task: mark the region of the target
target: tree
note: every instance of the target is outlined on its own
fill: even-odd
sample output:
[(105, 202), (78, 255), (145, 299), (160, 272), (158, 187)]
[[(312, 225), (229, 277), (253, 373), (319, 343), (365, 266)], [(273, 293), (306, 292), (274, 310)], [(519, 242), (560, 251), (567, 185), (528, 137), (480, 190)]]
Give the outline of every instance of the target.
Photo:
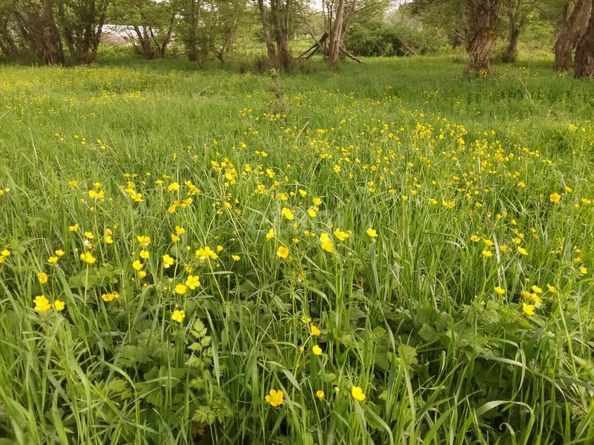
[(571, 69), (573, 65), (572, 57), (573, 49), (576, 44), (579, 37), (580, 25), (584, 23), (584, 17), (589, 17), (592, 4), (592, 0), (576, 0), (574, 5), (574, 0), (566, 0), (564, 8), (564, 16), (562, 25), (559, 34), (555, 43), (555, 63), (554, 68), (558, 71), (566, 71)]
[(58, 8), (59, 23), (62, 33), (61, 33), (68, 47), (72, 59), (80, 63), (87, 64), (93, 63), (96, 57), (103, 26), (106, 19), (109, 0), (71, 0), (60, 2)]
[(466, 10), (468, 15), (467, 22), (467, 32), (466, 47), (469, 58), (467, 72), (489, 72), (489, 67), (491, 50), (496, 40), (500, 9), (500, 0), (466, 0)]
[(585, 32), (579, 41), (576, 50), (574, 75), (576, 79), (580, 79), (586, 77), (590, 77), (594, 76), (594, 8), (591, 8), (589, 24)]
[(268, 16), (266, 8), (263, 0), (257, 0), (259, 14), (262, 26), (263, 35), (267, 51), (268, 59), (272, 60), (276, 58), (276, 53), (275, 48), (270, 32), (270, 26), (268, 20)]
[(538, 0), (505, 0), (504, 5), (509, 23), (509, 28), (508, 45), (507, 45), (502, 58), (503, 62), (510, 63), (515, 62), (517, 53), (517, 46), (521, 30), (527, 21), (528, 17), (537, 6)]

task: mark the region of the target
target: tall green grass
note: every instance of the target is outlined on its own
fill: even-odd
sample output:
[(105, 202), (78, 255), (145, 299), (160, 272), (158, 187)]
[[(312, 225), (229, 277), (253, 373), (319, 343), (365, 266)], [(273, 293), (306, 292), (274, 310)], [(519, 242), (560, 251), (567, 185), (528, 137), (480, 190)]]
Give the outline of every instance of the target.
[[(113, 61), (88, 68), (45, 68), (3, 67), (0, 87), (0, 343), (0, 444), (165, 444), (218, 443), (324, 444), (499, 443), (526, 444), (593, 443), (594, 432), (592, 199), (592, 85), (553, 73), (544, 61), (512, 67), (497, 66), (490, 77), (461, 77), (461, 66), (446, 58), (371, 60), (330, 73), (314, 62), (309, 74), (261, 75), (209, 68), (200, 72), (181, 61)], [(199, 277), (200, 286), (191, 290), (189, 277)], [(80, 254), (90, 254), (96, 262), (84, 262)]]

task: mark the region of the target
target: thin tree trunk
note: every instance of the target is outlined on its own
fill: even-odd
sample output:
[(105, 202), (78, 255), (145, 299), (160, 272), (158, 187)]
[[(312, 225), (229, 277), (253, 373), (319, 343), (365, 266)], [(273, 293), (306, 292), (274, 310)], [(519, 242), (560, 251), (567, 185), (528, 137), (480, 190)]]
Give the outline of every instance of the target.
[(565, 19), (558, 37), (555, 44), (555, 63), (554, 68), (558, 71), (566, 71), (571, 69), (573, 65), (572, 56), (573, 49), (579, 36), (579, 25), (583, 20), (583, 16), (591, 4), (591, 0), (578, 0), (573, 10), (569, 13), (570, 2), (568, 1), (565, 6)]
[(260, 15), (265, 43), (266, 45), (268, 58), (272, 60), (276, 57), (276, 53), (274, 44), (271, 37), (270, 32), (268, 21), (264, 5), (263, 0), (258, 0), (258, 7)]
[(467, 72), (472, 73), (485, 72), (489, 72), (490, 56), (492, 47), (497, 37), (497, 27), (499, 19), (499, 14), (500, 0), (466, 0), (470, 21), (470, 25), (467, 42), (467, 50), (469, 58), (469, 62)]
[(508, 45), (502, 59), (506, 63), (511, 63), (515, 62), (517, 53), (517, 45), (520, 33), (520, 29), (516, 22), (514, 13), (510, 11), (508, 14), (510, 22), (510, 34), (509, 38)]
[(287, 0), (283, 2), (283, 0), (277, 0), (276, 4), (277, 8), (276, 14), (277, 20), (277, 26), (278, 38), (277, 42), (278, 46), (278, 55), (280, 68), (288, 69), (290, 64), (289, 36), (290, 14), (291, 0)]
[(594, 8), (590, 15), (589, 25), (586, 32), (582, 37), (578, 43), (576, 51), (574, 76), (577, 79), (594, 76)]
[(334, 20), (330, 29), (329, 45), (328, 56), (328, 65), (330, 68), (334, 68), (338, 60), (342, 40), (341, 37), (343, 26), (345, 0), (339, 0)]
[(42, 31), (43, 59), (44, 63), (49, 65), (64, 64), (64, 56), (59, 31), (56, 25), (53, 10), (53, 4), (52, 0), (42, 0), (43, 27)]

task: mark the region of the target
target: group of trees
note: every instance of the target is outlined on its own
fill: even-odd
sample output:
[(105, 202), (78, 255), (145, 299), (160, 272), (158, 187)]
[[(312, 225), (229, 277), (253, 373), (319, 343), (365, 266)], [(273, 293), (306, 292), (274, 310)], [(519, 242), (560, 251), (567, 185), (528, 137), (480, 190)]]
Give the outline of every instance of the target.
[(0, 0), (0, 52), (7, 58), (18, 59), (29, 58), (45, 64), (63, 64), (67, 58), (76, 63), (90, 64), (95, 61), (104, 24), (124, 26), (137, 53), (148, 59), (163, 58), (173, 43), (200, 67), (207, 55), (214, 54), (223, 64), (238, 39), (239, 29), (256, 28), (267, 58), (286, 69), (291, 62), (290, 41), (298, 33), (305, 34), (316, 41), (313, 48), (324, 55), (330, 67), (337, 65), (341, 53), (349, 54), (344, 44), (373, 35), (373, 41), (381, 40), (397, 54), (416, 53), (404, 36), (387, 30), (389, 20), (408, 20), (416, 31), (432, 29), (447, 36), (452, 46), (463, 46), (468, 51), (468, 72), (488, 72), (495, 43), (501, 33), (508, 38), (501, 58), (505, 62), (514, 62), (518, 43), (527, 24), (537, 21), (544, 22), (555, 32), (556, 40), (550, 43), (555, 55), (555, 69), (563, 71), (573, 69), (577, 78), (594, 75), (594, 9), (591, 0), (324, 0), (320, 2), (312, 0)]

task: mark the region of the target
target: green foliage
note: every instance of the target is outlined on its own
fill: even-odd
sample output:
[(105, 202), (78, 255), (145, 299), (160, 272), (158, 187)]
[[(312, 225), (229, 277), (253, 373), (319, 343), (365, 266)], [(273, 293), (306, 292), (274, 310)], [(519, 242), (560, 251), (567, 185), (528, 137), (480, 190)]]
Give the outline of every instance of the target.
[(550, 60), (494, 68), (491, 76), (462, 77), (450, 58), (414, 57), (346, 65), (342, 72), (262, 76), (206, 67), (200, 73), (186, 60), (111, 59), (104, 65), (70, 68), (4, 67), (0, 103), (0, 192), (0, 442), (15, 444), (202, 444), (422, 443), (588, 443), (594, 440), (592, 274), (594, 257), (590, 248), (594, 189), (590, 180), (593, 158), (590, 85), (550, 71)]

